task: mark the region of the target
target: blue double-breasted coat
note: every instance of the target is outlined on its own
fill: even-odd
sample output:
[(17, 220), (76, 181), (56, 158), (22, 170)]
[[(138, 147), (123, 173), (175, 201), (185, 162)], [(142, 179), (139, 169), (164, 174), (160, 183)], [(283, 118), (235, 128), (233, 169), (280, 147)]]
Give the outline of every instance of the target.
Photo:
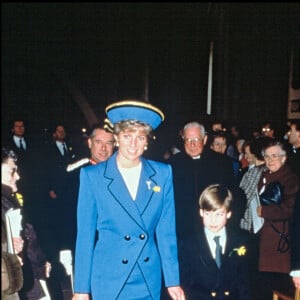
[[(142, 167), (136, 200), (133, 201), (120, 173), (117, 167), (116, 160), (117, 152), (110, 159), (100, 164), (86, 167), (81, 169), (77, 216), (78, 220), (77, 228), (78, 228), (76, 245), (74, 289), (75, 293), (91, 293), (94, 299), (122, 299), (122, 294), (131, 275), (140, 271), (141, 282), (136, 284), (144, 284), (152, 299), (160, 299), (161, 279), (163, 273), (165, 286), (175, 286), (180, 284), (177, 251), (172, 171), (170, 165), (141, 158)], [(95, 245), (95, 232), (98, 231), (98, 239)], [(137, 300), (139, 295), (133, 295)]]

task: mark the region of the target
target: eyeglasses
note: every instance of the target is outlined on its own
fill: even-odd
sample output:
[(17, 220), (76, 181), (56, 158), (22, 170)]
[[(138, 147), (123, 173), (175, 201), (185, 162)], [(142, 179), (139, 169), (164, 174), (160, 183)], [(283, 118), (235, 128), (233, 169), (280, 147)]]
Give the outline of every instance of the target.
[(276, 154), (266, 155), (265, 153), (264, 158), (264, 159), (268, 160), (273, 159), (277, 159), (285, 155), (283, 154)]
[(203, 139), (201, 138), (185, 138), (184, 141), (185, 144), (193, 144), (191, 143), (197, 144), (202, 143)]
[(271, 128), (262, 128), (262, 132), (267, 132), (271, 131)]

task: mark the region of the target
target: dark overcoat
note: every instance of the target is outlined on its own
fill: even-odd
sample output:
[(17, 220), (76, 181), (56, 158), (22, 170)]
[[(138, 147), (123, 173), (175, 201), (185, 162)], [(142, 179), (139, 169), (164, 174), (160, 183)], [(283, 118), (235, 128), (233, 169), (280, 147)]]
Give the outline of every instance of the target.
[[(211, 184), (223, 184), (232, 190), (233, 193), (236, 189), (232, 164), (229, 158), (225, 156), (208, 149), (201, 155), (200, 159), (193, 159), (183, 151), (171, 157), (171, 158), (168, 162), (172, 165), (174, 182), (175, 205), (176, 213), (176, 222), (177, 236), (179, 240), (185, 239), (187, 236), (192, 235), (199, 229), (199, 196), (206, 187)], [(236, 213), (236, 208), (239, 209), (234, 203), (234, 219), (239, 217), (239, 213)]]
[[(279, 182), (282, 187), (282, 199), (279, 205), (274, 204), (266, 206), (262, 206), (262, 216), (264, 219), (264, 224), (260, 232), (259, 261), (259, 271), (268, 272), (272, 272), (289, 273), (291, 268), (290, 261), (290, 223), (292, 216), (296, 195), (299, 189), (299, 179), (285, 163), (277, 172), (271, 173), (267, 171), (263, 173), (258, 186), (258, 190), (260, 190), (263, 184), (263, 178), (265, 178), (267, 184), (270, 182)], [(281, 237), (283, 232), (287, 239)], [(278, 231), (282, 234), (280, 235), (277, 231)]]
[(294, 270), (300, 270), (300, 191), (299, 191), (296, 198), (292, 221), (291, 226), (291, 269)]

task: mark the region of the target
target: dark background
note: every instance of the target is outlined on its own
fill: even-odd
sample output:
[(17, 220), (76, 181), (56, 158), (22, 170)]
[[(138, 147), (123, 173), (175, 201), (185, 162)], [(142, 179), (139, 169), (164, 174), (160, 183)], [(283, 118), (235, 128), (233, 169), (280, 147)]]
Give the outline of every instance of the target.
[[(292, 49), (295, 55), (293, 87), (299, 88), (299, 69), (300, 4), (293, 3), (122, 3), (1, 3), (1, 58), (2, 136), (10, 132), (10, 120), (20, 115), (26, 119), (26, 133), (38, 137), (56, 122), (63, 121), (67, 124), (70, 133), (79, 134), (82, 127), (89, 127), (95, 118), (101, 121), (104, 117), (104, 108), (113, 101), (132, 97), (147, 100), (161, 108), (167, 117), (158, 132), (170, 139), (186, 121), (197, 120), (206, 124), (215, 119), (219, 119), (229, 123), (237, 122), (248, 131), (260, 126), (263, 121), (271, 119), (282, 131), (287, 120), (288, 83)], [(212, 106), (211, 116), (206, 114), (209, 45), (214, 40), (214, 56)]]

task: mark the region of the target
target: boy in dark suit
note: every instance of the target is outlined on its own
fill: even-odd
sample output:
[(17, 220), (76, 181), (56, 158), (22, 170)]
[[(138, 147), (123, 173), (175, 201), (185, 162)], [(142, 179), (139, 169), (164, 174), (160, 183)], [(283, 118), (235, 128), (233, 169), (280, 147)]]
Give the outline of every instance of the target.
[(246, 256), (246, 237), (239, 231), (235, 232), (229, 231), (226, 227), (227, 220), (231, 217), (231, 213), (232, 195), (229, 189), (222, 185), (215, 184), (207, 187), (202, 193), (199, 200), (200, 210), (200, 214), (204, 225), (199, 232), (187, 239), (179, 253), (180, 257), (181, 282), (188, 299), (191, 300), (225, 299), (238, 300), (250, 300), (251, 298), (248, 280), (248, 274)]

